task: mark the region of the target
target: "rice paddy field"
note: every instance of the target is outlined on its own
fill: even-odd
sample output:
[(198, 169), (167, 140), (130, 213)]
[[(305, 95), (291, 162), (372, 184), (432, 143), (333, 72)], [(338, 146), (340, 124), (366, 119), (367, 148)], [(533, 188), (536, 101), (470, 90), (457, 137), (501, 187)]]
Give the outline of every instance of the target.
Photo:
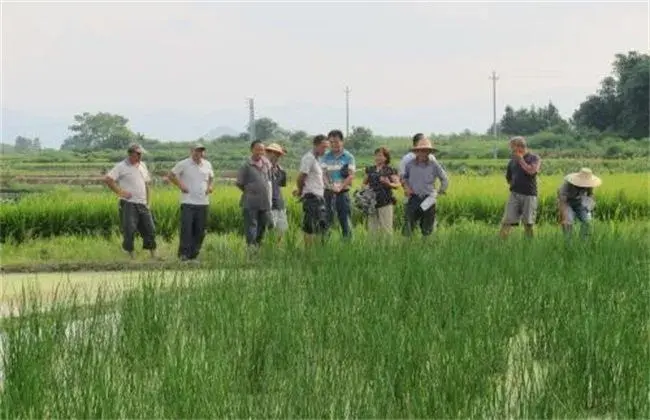
[[(209, 230), (199, 264), (186, 265), (176, 262), (179, 193), (167, 187), (155, 187), (151, 202), (160, 238), (160, 261), (150, 262), (143, 253), (132, 261), (120, 252), (116, 197), (106, 191), (59, 188), (0, 205), (3, 267), (60, 263), (59, 269), (112, 270), (104, 272), (2, 274), (0, 305), (18, 309), (0, 318), (0, 412), (3, 418), (204, 418), (209, 417), (268, 418), (650, 418), (650, 181), (647, 173), (602, 173), (603, 186), (596, 190), (597, 204), (593, 234), (588, 240), (563, 237), (557, 224), (555, 193), (562, 175), (543, 175), (540, 180), (540, 222), (533, 240), (525, 240), (520, 229), (505, 241), (497, 238), (498, 226), (508, 192), (502, 175), (464, 175), (453, 172), (448, 195), (439, 198), (439, 225), (432, 238), (376, 238), (366, 234), (363, 217), (354, 213), (355, 231), (352, 243), (342, 243), (335, 229), (328, 243), (305, 249), (299, 231), (300, 203), (288, 198), (291, 231), (280, 246), (271, 235), (256, 253), (245, 249), (236, 189), (221, 185), (212, 196)], [(401, 202), (396, 210), (395, 229), (401, 228)]]

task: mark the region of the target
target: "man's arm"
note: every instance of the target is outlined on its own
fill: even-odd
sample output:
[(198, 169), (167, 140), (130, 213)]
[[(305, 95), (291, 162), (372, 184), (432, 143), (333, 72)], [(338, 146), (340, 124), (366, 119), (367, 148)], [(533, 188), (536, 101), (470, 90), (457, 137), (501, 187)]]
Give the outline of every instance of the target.
[(526, 163), (523, 157), (518, 157), (518, 163), (523, 170), (529, 175), (533, 175), (539, 172), (539, 169), (541, 165), (541, 160), (538, 156), (534, 156), (532, 161), (530, 164)]
[(441, 181), (441, 185), (439, 189), (438, 194), (445, 194), (449, 184), (449, 180), (448, 176), (446, 172), (440, 164), (436, 161), (434, 161), (436, 175), (440, 180)]
[(409, 197), (413, 195), (413, 191), (410, 186), (409, 180), (410, 174), (410, 167), (409, 163), (406, 164), (403, 175), (402, 176), (402, 184), (404, 191), (405, 196)]
[(117, 196), (128, 199), (133, 195), (131, 193), (123, 190), (118, 186), (116, 182), (120, 176), (119, 168), (118, 164), (111, 169), (106, 175), (104, 179), (105, 183)]
[(348, 189), (352, 183), (354, 179), (356, 169), (356, 165), (354, 156), (352, 156), (348, 165), (348, 175), (344, 180), (342, 184), (340, 189), (343, 190)]
[(243, 192), (245, 188), (246, 179), (245, 174), (245, 165), (238, 170), (238, 172), (236, 180), (236, 186)]
[(506, 180), (509, 185), (512, 183), (512, 173), (510, 163), (510, 161), (507, 166), (506, 174), (505, 176)]

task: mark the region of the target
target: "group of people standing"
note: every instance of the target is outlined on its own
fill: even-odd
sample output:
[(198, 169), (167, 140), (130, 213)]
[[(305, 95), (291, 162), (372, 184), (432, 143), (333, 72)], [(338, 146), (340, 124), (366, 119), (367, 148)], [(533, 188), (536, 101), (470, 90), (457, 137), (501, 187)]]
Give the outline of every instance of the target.
[[(402, 234), (409, 237), (418, 226), (424, 237), (431, 235), (435, 227), (437, 197), (446, 194), (449, 184), (449, 176), (435, 157), (436, 148), (423, 133), (413, 135), (411, 151), (402, 157), (397, 169), (391, 165), (391, 153), (385, 146), (374, 150), (374, 165), (365, 168), (362, 188), (354, 193), (350, 192), (357, 168), (354, 155), (344, 148), (344, 136), (340, 130), (331, 130), (327, 136), (320, 134), (313, 138), (311, 150), (302, 156), (293, 195), (301, 201), (303, 214), (302, 225), (306, 245), (311, 245), (317, 236), (324, 239), (337, 220), (344, 240), (352, 237), (351, 208), (356, 205), (367, 217), (368, 228), (371, 233), (393, 234), (395, 190), (401, 187), (404, 192), (405, 213)], [(253, 141), (250, 146), (250, 156), (239, 169), (235, 183), (241, 192), (240, 206), (242, 210), (246, 243), (254, 247), (260, 245), (268, 229), (274, 229), (280, 242), (289, 225), (282, 190), (288, 183), (287, 171), (279, 164), (286, 150), (276, 142), (265, 146), (261, 141)], [(143, 247), (155, 257), (156, 244), (155, 224), (149, 208), (151, 175), (141, 157), (145, 152), (141, 145), (133, 144), (127, 149), (128, 157), (117, 164), (106, 174), (105, 183), (119, 196), (119, 214), (123, 239), (122, 248), (133, 257), (135, 232), (143, 237)], [(205, 157), (205, 145), (192, 145), (190, 156), (178, 162), (168, 174), (168, 178), (181, 192), (180, 235), (178, 257), (182, 260), (194, 260), (198, 257), (205, 235), (208, 216), (209, 196), (213, 192), (214, 176), (213, 167)], [(510, 189), (501, 225), (500, 237), (506, 238), (513, 227), (523, 222), (526, 235), (532, 238), (537, 212), (537, 178), (541, 165), (540, 157), (529, 152), (524, 137), (510, 138), (512, 157), (508, 164), (505, 177)], [(557, 194), (559, 216), (564, 231), (570, 235), (574, 219), (582, 222), (581, 235), (588, 235), (594, 202), (593, 189), (602, 183), (587, 167), (578, 172), (567, 175)]]

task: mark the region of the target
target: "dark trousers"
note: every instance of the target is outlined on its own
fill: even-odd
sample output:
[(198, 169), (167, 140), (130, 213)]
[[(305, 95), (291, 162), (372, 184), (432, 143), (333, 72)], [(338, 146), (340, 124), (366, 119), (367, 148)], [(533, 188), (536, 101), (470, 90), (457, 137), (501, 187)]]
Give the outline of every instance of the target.
[(137, 203), (128, 202), (124, 200), (119, 200), (119, 214), (123, 239), (122, 248), (128, 252), (133, 252), (134, 248), (134, 242), (135, 232), (139, 233), (143, 240), (143, 249), (156, 250), (155, 231), (154, 222), (150, 211), (146, 205)]
[(208, 212), (208, 205), (181, 204), (181, 212), (180, 235), (178, 254), (179, 258), (194, 259), (198, 256), (205, 236)]
[(351, 223), (351, 204), (348, 191), (343, 192), (336, 194), (329, 190), (325, 190), (325, 198), (328, 217), (328, 226), (333, 226), (335, 214), (339, 222), (342, 231), (342, 235), (344, 238), (348, 238), (352, 236)]
[(411, 236), (418, 222), (423, 236), (427, 236), (431, 235), (435, 221), (436, 211), (436, 203), (424, 212), (420, 206), (426, 197), (421, 197), (413, 195), (409, 199), (405, 208), (405, 221), (403, 229), (403, 234), (406, 236)]
[(245, 235), (247, 244), (256, 246), (260, 245), (270, 221), (270, 210), (250, 209), (243, 208)]

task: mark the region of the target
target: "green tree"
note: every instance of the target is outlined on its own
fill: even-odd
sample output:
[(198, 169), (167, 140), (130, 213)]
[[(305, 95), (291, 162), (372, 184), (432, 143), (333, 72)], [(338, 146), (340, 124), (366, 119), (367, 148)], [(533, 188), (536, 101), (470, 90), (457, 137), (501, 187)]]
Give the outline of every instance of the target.
[(85, 113), (74, 116), (75, 124), (69, 126), (69, 130), (74, 134), (66, 139), (61, 147), (63, 149), (111, 149), (118, 150), (125, 149), (129, 144), (135, 140), (136, 136), (127, 126), (128, 119), (119, 115), (101, 112), (96, 114)]
[(649, 136), (650, 70), (650, 56), (646, 54), (640, 54), (635, 51), (631, 51), (626, 54), (616, 54), (612, 67), (612, 76), (605, 77), (601, 82), (600, 88), (596, 94), (590, 95), (580, 105), (573, 115), (574, 124), (581, 132), (587, 132), (594, 129), (600, 132), (608, 131), (619, 135), (625, 138), (643, 138)]
[(360, 126), (352, 127), (352, 133), (348, 136), (345, 147), (353, 152), (364, 151), (368, 150), (372, 147), (373, 143), (373, 134), (371, 129), (364, 127)]
[(15, 151), (21, 153), (27, 152), (32, 149), (33, 145), (33, 143), (32, 139), (25, 137), (21, 136), (17, 136), (15, 139), (15, 143), (14, 148)]
[[(282, 130), (280, 126), (273, 120), (269, 118), (264, 117), (264, 118), (257, 119), (254, 121), (255, 127), (255, 139), (258, 140), (265, 141), (273, 138), (277, 136)], [(248, 130), (250, 130), (250, 125), (247, 126)]]

